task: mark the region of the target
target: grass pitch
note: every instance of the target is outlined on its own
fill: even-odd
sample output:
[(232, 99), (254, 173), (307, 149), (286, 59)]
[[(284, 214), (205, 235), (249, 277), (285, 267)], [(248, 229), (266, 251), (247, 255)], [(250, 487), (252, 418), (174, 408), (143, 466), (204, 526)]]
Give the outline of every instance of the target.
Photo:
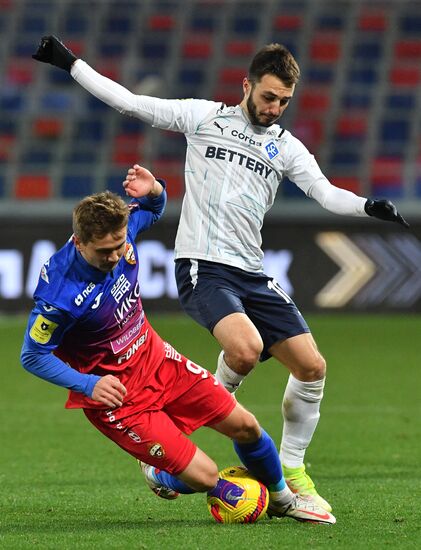
[[(417, 316), (368, 316), (309, 316), (308, 320), (321, 350), (328, 359), (328, 378), (319, 426), (306, 458), (308, 470), (322, 495), (332, 503), (338, 523), (332, 527), (301, 524), (290, 519), (266, 520), (254, 525), (217, 526), (207, 512), (205, 495), (184, 496), (173, 502), (159, 500), (144, 484), (134, 460), (96, 431), (85, 419), (81, 411), (64, 411), (65, 391), (29, 375), (19, 365), (19, 354), (25, 320), (11, 318), (0, 321), (1, 364), (0, 455), (0, 549), (87, 549), (233, 549), (252, 548), (275, 549), (342, 548), (346, 549), (421, 548), (421, 318)], [(257, 367), (237, 393), (238, 400), (251, 409), (278, 445), (281, 432), (280, 404), (288, 373), (271, 360)], [(193, 360), (214, 371), (218, 346), (208, 333), (184, 317), (157, 317), (150, 317), (160, 334)], [(209, 429), (200, 429), (192, 438), (223, 467), (238, 463), (230, 442)]]

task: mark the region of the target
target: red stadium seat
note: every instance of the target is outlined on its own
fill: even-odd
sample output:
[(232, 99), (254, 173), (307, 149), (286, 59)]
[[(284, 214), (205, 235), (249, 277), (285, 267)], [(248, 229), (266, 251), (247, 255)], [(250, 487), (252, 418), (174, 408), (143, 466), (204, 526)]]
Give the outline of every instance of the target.
[(183, 56), (189, 58), (198, 58), (205, 59), (209, 57), (212, 53), (212, 47), (211, 40), (212, 36), (202, 35), (199, 37), (191, 37), (185, 41), (182, 48)]
[(281, 15), (275, 17), (273, 23), (273, 28), (277, 30), (296, 30), (301, 28), (303, 23), (303, 18), (301, 15), (289, 14)]
[(95, 65), (96, 70), (101, 74), (115, 81), (120, 82), (120, 70), (121, 69), (119, 61), (110, 62), (109, 58), (105, 59), (100, 59)]
[(382, 31), (386, 30), (387, 24), (387, 18), (385, 14), (381, 11), (377, 9), (371, 10), (365, 10), (360, 16), (358, 20), (358, 28), (363, 31)]
[(178, 199), (182, 197), (184, 193), (184, 163), (179, 161), (169, 161), (162, 159), (157, 159), (153, 162), (152, 171), (165, 181), (167, 185), (166, 190), (169, 199)]
[(150, 30), (165, 31), (172, 30), (175, 26), (175, 20), (173, 16), (169, 15), (153, 15), (149, 17), (148, 23), (148, 27)]
[(14, 149), (16, 141), (16, 137), (13, 135), (0, 135), (0, 163), (4, 161), (8, 161), (10, 158)]
[(51, 197), (51, 183), (49, 177), (46, 175), (42, 175), (22, 174), (16, 179), (14, 193), (15, 197), (19, 199), (47, 199)]
[(63, 119), (59, 118), (55, 118), (41, 117), (43, 118), (38, 118), (33, 121), (32, 130), (34, 135), (39, 137), (46, 138), (54, 138), (59, 137), (62, 133), (64, 126)]
[(341, 53), (340, 40), (340, 36), (332, 33), (320, 34), (313, 39), (310, 45), (310, 56), (312, 61), (333, 63), (338, 61)]
[(300, 111), (324, 113), (328, 111), (331, 104), (330, 89), (318, 89), (313, 88), (311, 89), (305, 90), (300, 94), (299, 99), (299, 107)]
[(226, 55), (232, 57), (244, 57), (242, 56), (251, 57), (255, 54), (255, 44), (253, 41), (245, 40), (231, 40), (226, 43), (224, 49)]
[(240, 103), (242, 99), (243, 95), (242, 93), (241, 82), (236, 85), (221, 85), (217, 87), (213, 95), (213, 101), (220, 101), (228, 105), (236, 105)]
[(353, 192), (357, 194), (361, 193), (361, 182), (359, 178), (351, 176), (330, 176), (330, 180), (332, 184), (340, 188)]
[(367, 116), (359, 114), (357, 115), (344, 115), (339, 117), (336, 122), (336, 134), (343, 136), (365, 136), (367, 129)]
[(417, 60), (421, 58), (421, 39), (416, 39), (414, 40), (401, 40), (396, 42), (394, 49), (395, 57), (400, 60), (404, 59)]
[(246, 67), (234, 67), (228, 68), (222, 68), (219, 74), (219, 82), (222, 84), (235, 84), (240, 86), (243, 80), (247, 73)]
[(394, 85), (400, 86), (415, 87), (420, 83), (421, 79), (421, 73), (420, 69), (419, 64), (414, 65), (408, 65), (404, 66), (398, 65), (392, 68), (389, 78), (391, 83)]
[(74, 40), (66, 40), (66, 46), (70, 49), (72, 50), (76, 57), (82, 57), (85, 52), (85, 44), (83, 40), (76, 40), (72, 39)]
[(33, 80), (34, 65), (32, 61), (25, 62), (21, 59), (15, 59), (10, 59), (6, 72), (6, 81), (9, 83), (19, 85), (25, 85), (30, 84)]
[(388, 157), (378, 157), (373, 159), (371, 170), (371, 183), (382, 183), (383, 185), (389, 183), (394, 184), (398, 181), (402, 181), (403, 171), (403, 162), (400, 158)]
[(119, 135), (115, 137), (113, 152), (113, 163), (120, 166), (125, 166), (141, 162), (141, 152), (144, 139), (144, 135)]
[(322, 120), (317, 118), (304, 117), (302, 118), (297, 118), (294, 122), (292, 133), (301, 140), (312, 153), (316, 153), (324, 136), (324, 128)]

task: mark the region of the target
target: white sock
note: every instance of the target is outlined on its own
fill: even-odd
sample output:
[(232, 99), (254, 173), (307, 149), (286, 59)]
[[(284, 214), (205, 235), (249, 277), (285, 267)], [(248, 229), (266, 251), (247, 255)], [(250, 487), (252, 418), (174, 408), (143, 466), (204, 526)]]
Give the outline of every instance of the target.
[(303, 465), (305, 452), (311, 440), (320, 416), (320, 403), (323, 396), (323, 391), (325, 383), (325, 378), (311, 382), (301, 382), (290, 374), (284, 395), (282, 406), (282, 410), (284, 421), (283, 433), (280, 452), (281, 463), (285, 466), (294, 468)]
[(231, 393), (235, 392), (245, 377), (246, 376), (238, 374), (230, 368), (227, 364), (224, 359), (224, 351), (222, 350), (219, 355), (217, 365), (217, 369), (215, 373), (215, 377), (218, 381), (221, 384)]
[(286, 506), (290, 504), (293, 498), (293, 494), (287, 485), (283, 490), (279, 491), (271, 491), (270, 494), (270, 501), (280, 505), (282, 506)]

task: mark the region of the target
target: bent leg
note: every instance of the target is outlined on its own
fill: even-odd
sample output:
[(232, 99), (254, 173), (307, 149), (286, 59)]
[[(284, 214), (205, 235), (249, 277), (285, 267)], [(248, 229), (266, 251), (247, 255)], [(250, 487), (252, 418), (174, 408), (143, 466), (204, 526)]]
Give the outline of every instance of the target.
[(272, 499), (282, 505), (288, 504), (292, 499), (292, 493), (286, 485), (283, 475), (279, 456), (275, 444), (268, 434), (261, 428), (253, 414), (237, 403), (235, 408), (225, 420), (210, 427), (234, 440), (234, 448), (241, 461), (257, 479), (267, 486)]
[(217, 369), (215, 375), (217, 379), (226, 389), (232, 393), (237, 389), (246, 375), (251, 371), (258, 360), (263, 348), (263, 342), (257, 329), (247, 315), (243, 313), (232, 313), (219, 321), (215, 326), (213, 330), (213, 335), (218, 341), (222, 348), (218, 361)]

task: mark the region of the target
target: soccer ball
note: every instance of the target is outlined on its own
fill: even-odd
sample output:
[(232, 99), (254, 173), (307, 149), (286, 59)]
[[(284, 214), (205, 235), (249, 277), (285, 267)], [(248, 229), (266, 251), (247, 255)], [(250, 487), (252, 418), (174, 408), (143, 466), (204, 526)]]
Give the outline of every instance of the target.
[(232, 523), (253, 523), (258, 521), (265, 515), (269, 502), (269, 493), (267, 488), (263, 484), (253, 477), (246, 468), (238, 466), (233, 466), (219, 471), (219, 479), (216, 487), (207, 493), (207, 505), (210, 512), (216, 522), (229, 524)]

